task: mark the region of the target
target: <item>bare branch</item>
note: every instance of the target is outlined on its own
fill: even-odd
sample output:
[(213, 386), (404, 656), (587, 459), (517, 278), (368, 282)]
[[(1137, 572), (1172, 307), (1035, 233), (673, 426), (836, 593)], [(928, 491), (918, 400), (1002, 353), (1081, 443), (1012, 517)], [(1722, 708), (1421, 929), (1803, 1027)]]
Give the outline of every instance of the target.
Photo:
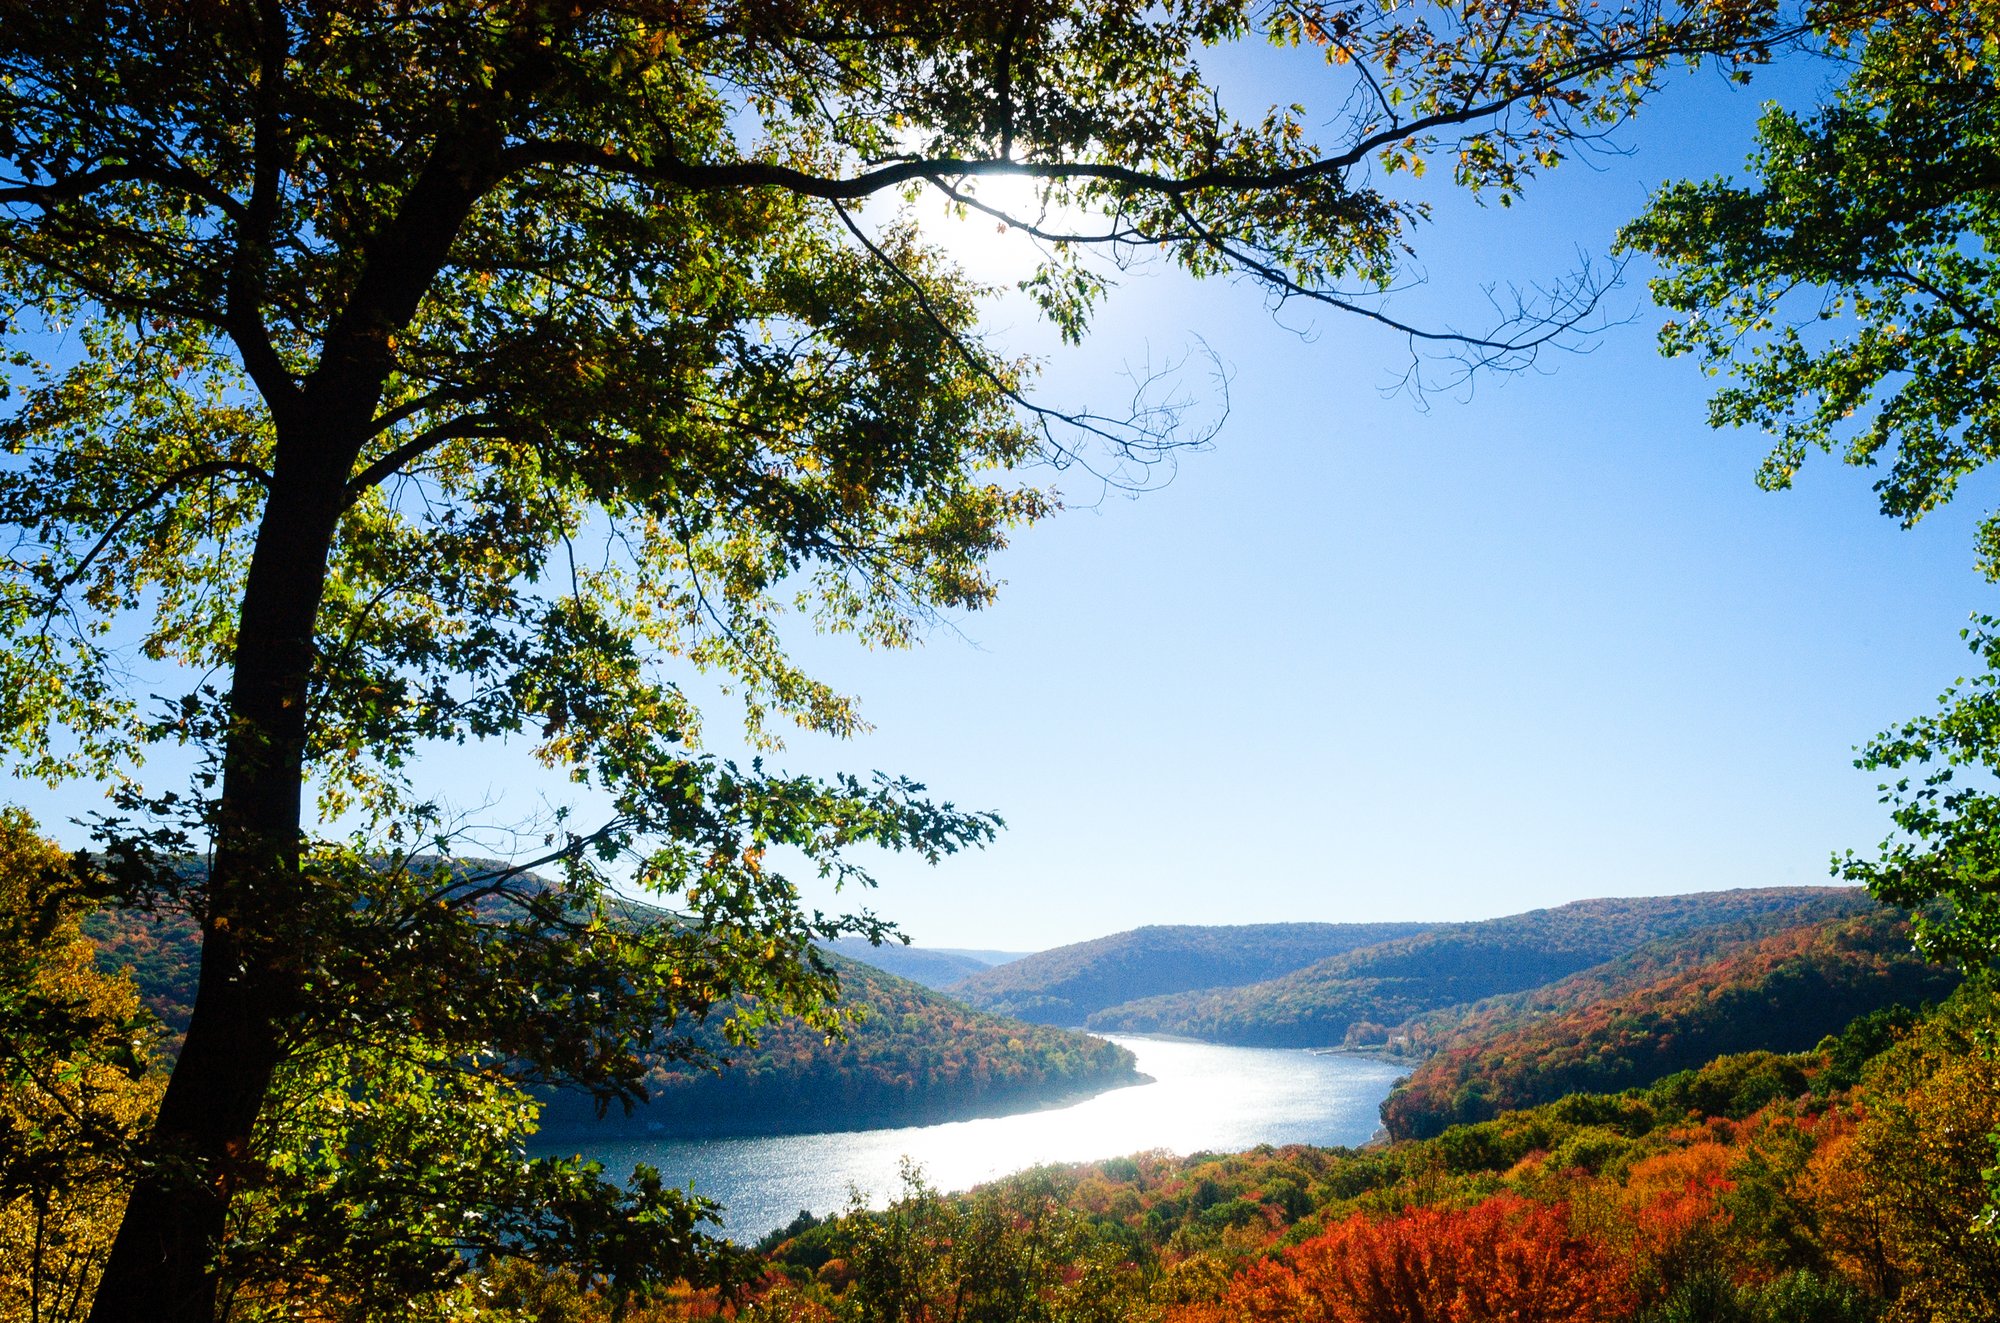
[[(1109, 418), (1085, 412), (1071, 413), (1038, 404), (1007, 383), (980, 352), (952, 328), (935, 307), (924, 288), (874, 241), (838, 203), (834, 208), (847, 229), (883, 268), (912, 293), (926, 318), (953, 349), (974, 370), (1014, 405), (1036, 418), (1044, 436), (1063, 461), (1078, 460), (1077, 452), (1056, 439), (1052, 425), (1060, 424), (1108, 443), (1121, 455), (1132, 459), (1139, 452), (1132, 433), (1144, 431), (1134, 422), (1119, 424)], [(1173, 444), (1162, 439), (1154, 444), (1161, 450), (1173, 448)], [(1207, 437), (1179, 444), (1198, 447)]]

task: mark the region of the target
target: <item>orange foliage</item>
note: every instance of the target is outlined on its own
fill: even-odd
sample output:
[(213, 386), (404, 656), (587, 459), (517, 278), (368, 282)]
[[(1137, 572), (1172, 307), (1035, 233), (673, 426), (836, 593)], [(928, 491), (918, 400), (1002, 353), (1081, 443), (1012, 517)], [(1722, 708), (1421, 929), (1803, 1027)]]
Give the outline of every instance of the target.
[[(1396, 1031), (1433, 1052), (1384, 1104), (1384, 1124), (1398, 1138), (1435, 1136), (1450, 1124), (1474, 1122), (1578, 1092), (1608, 1092), (1646, 1085), (1719, 1056), (1765, 1050), (1804, 1051), (1867, 1011), (1942, 997), (1959, 981), (1956, 971), (1927, 963), (1912, 947), (1906, 921), (1887, 909), (1817, 917), (1869, 903), (1856, 893), (1833, 892), (1809, 907), (1744, 923), (1707, 927), (1516, 997), (1436, 1013)], [(1781, 918), (1790, 926), (1766, 931)]]
[(1664, 1199), (1683, 1195), (1693, 1189), (1729, 1188), (1728, 1170), (1740, 1154), (1735, 1148), (1705, 1138), (1681, 1148), (1664, 1151), (1633, 1164), (1624, 1183), (1624, 1196), (1629, 1208), (1643, 1208), (1660, 1203)]
[(1502, 1194), (1468, 1209), (1420, 1208), (1379, 1223), (1358, 1214), (1327, 1233), (1235, 1277), (1218, 1304), (1186, 1307), (1169, 1316), (1174, 1323), (1219, 1323), (1222, 1319), (1262, 1323), (1592, 1323), (1630, 1311), (1634, 1302), (1625, 1269), (1597, 1243), (1571, 1231), (1566, 1208)]
[(1877, 1184), (1870, 1179), (1852, 1130), (1834, 1135), (1816, 1149), (1807, 1163), (1802, 1192), (1807, 1207), (1811, 1210), (1826, 1257), (1846, 1278), (1862, 1283), (1873, 1295), (1894, 1295), (1901, 1279), (1891, 1246), (1895, 1238), (1891, 1212)]

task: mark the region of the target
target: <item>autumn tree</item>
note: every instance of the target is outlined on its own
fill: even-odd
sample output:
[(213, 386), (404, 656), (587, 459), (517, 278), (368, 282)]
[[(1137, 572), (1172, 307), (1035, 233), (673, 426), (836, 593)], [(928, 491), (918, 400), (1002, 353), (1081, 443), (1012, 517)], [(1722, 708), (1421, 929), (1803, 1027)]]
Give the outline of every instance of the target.
[[(234, 1206), (278, 1190), (284, 1165), (264, 1113), (301, 1069), (357, 1049), (466, 1072), (498, 1089), (551, 1082), (629, 1100), (650, 1058), (698, 1055), (691, 1028), (740, 994), (831, 1026), (833, 981), (809, 943), (874, 923), (810, 911), (778, 860), (862, 883), (848, 848), (866, 843), (936, 856), (986, 840), (993, 820), (929, 801), (907, 780), (805, 779), (716, 758), (680, 681), (705, 669), (742, 696), (757, 739), (790, 721), (837, 734), (857, 728), (852, 703), (799, 670), (781, 645), (780, 609), (875, 644), (903, 644), (931, 613), (987, 601), (986, 557), (1053, 504), (1029, 464), (1079, 454), (1113, 467), (1174, 443), (1172, 410), (1115, 419), (1050, 409), (978, 327), (978, 297), (899, 207), (920, 190), (1007, 220), (1046, 246), (1028, 290), (1065, 337), (1080, 337), (1117, 261), (1144, 254), (1396, 324), (1372, 296), (1394, 284), (1426, 205), (1394, 188), (1427, 162), (1499, 201), (1629, 112), (1671, 63), (1720, 55), (1740, 68), (1783, 34), (1771, 5), (1708, 0), (1251, 3), (929, 5), (623, 0), (91, 0), (65, 5), (0, 2), (0, 263), (8, 362), (0, 473), (0, 720), (16, 770), (118, 786), (101, 853), (127, 899), (196, 915), (204, 946), (193, 1016), (94, 1308), (96, 1319), (211, 1319)], [(542, 858), (559, 882), (424, 863), (451, 835), (417, 768), (427, 744), (511, 738), (612, 802), (609, 822), (553, 824)], [(573, 1172), (568, 1220), (506, 1219), (513, 1251), (589, 1255), (688, 1212), (668, 1191), (640, 1198)], [(1318, 56), (1306, 105), (1234, 111), (1200, 68), (1208, 47), (1253, 40)], [(1590, 306), (1589, 287), (1490, 332), (1446, 338), (1474, 363), (1518, 363)], [(160, 744), (191, 748), (200, 770), (186, 788), (143, 781), (137, 756)], [(1034, 181), (1033, 214), (1002, 214), (978, 185), (1000, 176)], [(127, 680), (132, 652), (187, 678), (157, 702)], [(620, 913), (608, 874), (653, 893), (666, 918)], [(384, 1208), (422, 1172), (388, 1172)], [(199, 877), (163, 861), (205, 853)]]
[(1171, 1316), (1179, 1323), (1248, 1320), (1258, 1323), (1468, 1323), (1499, 1318), (1531, 1323), (1589, 1323), (1630, 1315), (1636, 1304), (1625, 1266), (1603, 1246), (1570, 1230), (1566, 1208), (1498, 1194), (1466, 1210), (1425, 1206), (1379, 1222), (1358, 1213), (1327, 1232), (1245, 1270), (1233, 1279), (1217, 1305), (1193, 1305)]
[(114, 1232), (142, 1138), (164, 1078), (153, 1050), (159, 1025), (143, 1012), (130, 979), (106, 975), (95, 968), (93, 944), (81, 932), (80, 919), (92, 901), (85, 877), (17, 811), (0, 811), (0, 1321), (50, 1323), (83, 1318)]
[(1896, 1320), (1967, 1320), (1986, 1316), (2000, 1287), (2000, 1242), (1993, 1233), (1989, 1186), (1996, 1132), (2000, 1132), (2000, 1065), (1992, 1040), (1992, 1026), (1999, 1011), (1989, 983), (1972, 982), (1914, 1032), (1873, 1062), (1858, 1092), (1862, 1116), (1856, 1127), (1814, 1155), (1807, 1191), (1817, 1229), (1833, 1263), (1892, 1302), (1887, 1317)]
[(1061, 1191), (1037, 1173), (959, 1198), (943, 1197), (928, 1185), (919, 1169), (905, 1160), (900, 1194), (885, 1211), (872, 1212), (857, 1200), (839, 1220), (833, 1244), (840, 1257), (842, 1289), (833, 1306), (834, 1317), (856, 1323), (1109, 1323), (1129, 1307), (1129, 1280), (1120, 1256), (1096, 1243), (1087, 1221), (1067, 1206)]

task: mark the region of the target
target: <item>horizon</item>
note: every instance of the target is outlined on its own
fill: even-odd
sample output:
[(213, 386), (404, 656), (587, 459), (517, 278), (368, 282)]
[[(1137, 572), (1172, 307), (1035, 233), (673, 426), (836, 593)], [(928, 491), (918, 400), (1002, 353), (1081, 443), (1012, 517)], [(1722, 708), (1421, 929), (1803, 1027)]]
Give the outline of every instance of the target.
[[(1202, 924), (1171, 922), (1150, 922), (1030, 949), (943, 946), (914, 941), (903, 943), (890, 939), (872, 945), (898, 947), (905, 950), (974, 957), (999, 954), (1018, 959), (1143, 931), (1159, 929), (1223, 930), (1294, 925), (1359, 926), (1370, 924), (1402, 924), (1432, 926), (1474, 924), (1610, 900), (1640, 900), (1727, 894), (1748, 891), (1784, 891), (1807, 890), (1863, 892), (1865, 888), (1855, 884), (1833, 882), (1760, 887), (1754, 886), (1675, 892), (1616, 894), (1579, 897), (1549, 905), (1460, 918), (1343, 920), (1331, 919), (1264, 920)], [(864, 936), (849, 935), (838, 939), (841, 944), (869, 944)]]

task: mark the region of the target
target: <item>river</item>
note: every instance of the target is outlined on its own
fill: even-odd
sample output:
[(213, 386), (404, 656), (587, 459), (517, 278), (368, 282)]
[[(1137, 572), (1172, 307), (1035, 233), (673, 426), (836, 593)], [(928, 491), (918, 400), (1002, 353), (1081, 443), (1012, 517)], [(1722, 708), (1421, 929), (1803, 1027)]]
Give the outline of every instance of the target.
[[(688, 1186), (725, 1204), (724, 1230), (739, 1240), (753, 1239), (788, 1222), (803, 1208), (822, 1215), (845, 1206), (853, 1189), (878, 1206), (899, 1189), (899, 1165), (906, 1156), (918, 1162), (932, 1187), (956, 1191), (1033, 1165), (1101, 1159), (1160, 1148), (1180, 1153), (1237, 1151), (1263, 1144), (1355, 1145), (1366, 1141), (1379, 1126), (1377, 1107), (1406, 1067), (1367, 1058), (1291, 1050), (1246, 1048), (1110, 1034), (1138, 1057), (1138, 1069), (1154, 1082), (1112, 1090), (1071, 1105), (1008, 1116), (904, 1128), (735, 1138), (583, 1140), (582, 1150), (622, 1176), (638, 1161), (654, 1165), (670, 1185)], [(574, 1152), (580, 1142), (574, 1134), (537, 1148)]]

